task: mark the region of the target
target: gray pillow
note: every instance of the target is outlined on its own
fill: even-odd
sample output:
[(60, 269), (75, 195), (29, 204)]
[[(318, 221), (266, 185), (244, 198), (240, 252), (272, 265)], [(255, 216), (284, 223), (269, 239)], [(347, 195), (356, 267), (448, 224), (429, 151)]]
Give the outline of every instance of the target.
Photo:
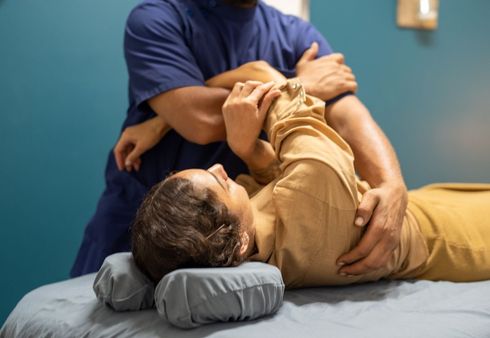
[(111, 255), (106, 258), (96, 276), (93, 287), (95, 293), (98, 299), (111, 307), (117, 311), (126, 311), (147, 309), (153, 307), (154, 286), (152, 282), (138, 269), (130, 252), (124, 252)]
[(166, 275), (158, 284), (155, 291), (155, 302), (159, 315), (172, 324), (181, 328), (194, 328), (206, 323), (233, 321), (252, 320), (266, 315), (275, 313), (282, 305), (284, 292), (284, 285), (280, 271), (274, 266), (263, 263), (253, 262), (248, 262), (237, 267), (181, 269)]

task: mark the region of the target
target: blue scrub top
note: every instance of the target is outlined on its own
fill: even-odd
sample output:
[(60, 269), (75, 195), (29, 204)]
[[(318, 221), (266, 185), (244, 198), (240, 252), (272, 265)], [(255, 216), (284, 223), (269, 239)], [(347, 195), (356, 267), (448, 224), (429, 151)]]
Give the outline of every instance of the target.
[[(122, 129), (156, 116), (146, 102), (149, 98), (178, 87), (193, 86), (204, 86), (206, 79), (254, 60), (264, 60), (280, 71), (287, 77), (295, 77), (295, 65), (306, 49), (315, 41), (319, 43), (319, 56), (330, 54), (331, 49), (327, 42), (312, 25), (294, 16), (285, 15), (259, 0), (257, 7), (246, 9), (230, 6), (219, 0), (144, 0), (130, 14), (126, 24), (124, 50), (129, 74), (129, 108)], [(172, 171), (193, 168), (207, 168), (216, 163), (222, 163), (231, 178), (248, 171), (245, 164), (231, 152), (225, 142), (219, 142), (203, 146), (189, 142), (172, 130), (162, 140), (159, 144), (142, 156), (142, 165), (139, 172), (121, 172), (117, 169), (112, 151), (109, 156), (105, 174), (106, 188), (100, 200), (95, 214), (87, 226), (79, 252), (71, 272), (72, 277), (97, 271), (105, 258), (112, 253), (130, 250), (130, 235), (129, 228), (139, 205), (148, 190)]]

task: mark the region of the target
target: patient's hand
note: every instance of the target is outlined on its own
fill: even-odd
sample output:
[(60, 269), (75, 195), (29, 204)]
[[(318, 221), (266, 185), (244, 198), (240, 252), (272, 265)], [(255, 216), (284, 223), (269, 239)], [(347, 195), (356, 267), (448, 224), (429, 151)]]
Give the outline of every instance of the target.
[(130, 173), (132, 170), (139, 171), (141, 164), (140, 156), (147, 151), (154, 147), (170, 129), (170, 126), (160, 116), (156, 116), (139, 124), (132, 126), (126, 128), (121, 135), (113, 151), (116, 161), (117, 166), (119, 170), (126, 170)]
[(296, 65), (297, 76), (303, 84), (306, 92), (311, 95), (315, 96), (325, 101), (332, 99), (346, 92), (356, 92), (358, 86), (355, 77), (350, 68), (344, 64), (344, 58), (342, 54), (333, 54), (315, 59), (318, 52), (318, 44), (315, 42), (303, 55)]
[(238, 82), (257, 81), (265, 83), (270, 81), (279, 82), (285, 81), (286, 79), (282, 74), (271, 66), (265, 61), (254, 61), (242, 65), (234, 69), (217, 75), (207, 80), (205, 85), (212, 87), (218, 87), (230, 89)]
[(239, 82), (235, 84), (222, 109), (226, 130), (227, 142), (231, 150), (246, 163), (255, 167), (261, 166), (262, 164), (254, 163), (254, 155), (257, 155), (257, 151), (262, 146), (258, 138), (263, 125), (266, 114), (274, 99), (280, 96), (280, 91), (275, 88), (273, 90), (274, 82), (263, 83), (256, 81), (249, 81), (245, 83)]

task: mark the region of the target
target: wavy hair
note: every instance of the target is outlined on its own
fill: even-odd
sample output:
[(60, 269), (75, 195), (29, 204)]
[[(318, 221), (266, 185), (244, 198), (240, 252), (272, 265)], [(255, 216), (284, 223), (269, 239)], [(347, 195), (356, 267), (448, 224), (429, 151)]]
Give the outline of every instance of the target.
[(144, 272), (156, 283), (166, 274), (179, 268), (196, 267), (236, 266), (245, 259), (239, 253), (241, 244), (239, 219), (228, 210), (213, 191), (208, 188), (196, 188), (190, 180), (182, 178), (169, 178), (154, 186), (146, 196), (138, 210), (131, 229), (132, 243), (132, 252), (137, 266)]

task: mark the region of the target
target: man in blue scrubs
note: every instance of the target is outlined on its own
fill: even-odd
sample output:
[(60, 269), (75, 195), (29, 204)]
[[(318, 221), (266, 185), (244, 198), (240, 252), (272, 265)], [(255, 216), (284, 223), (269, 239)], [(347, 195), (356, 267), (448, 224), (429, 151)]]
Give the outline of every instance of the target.
[(129, 226), (142, 199), (148, 189), (172, 171), (190, 168), (207, 168), (216, 163), (222, 163), (231, 177), (248, 171), (246, 167), (226, 146), (221, 107), (229, 93), (226, 89), (205, 87), (205, 80), (253, 60), (264, 60), (288, 77), (298, 76), (309, 93), (327, 101), (327, 120), (349, 143), (359, 160), (356, 164), (359, 174), (375, 188), (365, 195), (358, 212), (358, 226), (368, 225), (365, 235), (359, 246), (338, 260), (348, 274), (359, 274), (378, 268), (388, 260), (388, 256), (398, 244), (402, 218), (406, 207), (406, 190), (396, 157), (388, 141), (372, 119), (368, 111), (355, 96), (346, 93), (355, 89), (349, 80), (329, 86), (335, 76), (326, 65), (330, 61), (325, 56), (332, 53), (330, 46), (314, 27), (301, 19), (283, 14), (259, 0), (145, 0), (130, 13), (125, 32), (125, 54), (129, 75), (129, 107), (123, 130), (159, 115), (172, 128), (158, 144), (144, 154), (139, 170), (118, 170), (114, 156), (110, 153), (106, 170), (106, 188), (98, 204), (96, 212), (86, 228), (82, 244), (71, 272), (72, 277), (97, 271), (107, 255), (117, 252), (130, 250)]

